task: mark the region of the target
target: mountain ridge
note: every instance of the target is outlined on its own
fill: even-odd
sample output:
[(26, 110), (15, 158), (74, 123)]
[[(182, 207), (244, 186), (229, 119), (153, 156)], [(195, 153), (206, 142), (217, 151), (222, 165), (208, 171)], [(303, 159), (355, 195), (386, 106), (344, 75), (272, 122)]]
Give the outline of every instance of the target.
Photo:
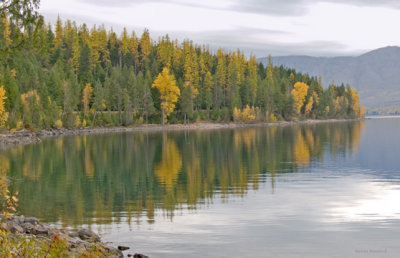
[[(368, 107), (400, 106), (400, 47), (396, 46), (388, 46), (367, 52), (358, 56), (319, 57), (303, 55), (277, 56), (272, 57), (273, 64), (278, 66), (282, 65), (289, 68), (294, 68), (297, 72), (307, 73), (312, 76), (322, 76), (322, 81), (325, 88), (333, 81), (337, 84), (348, 84), (357, 89), (360, 95), (361, 102)], [(268, 64), (268, 57), (257, 59), (264, 64)]]

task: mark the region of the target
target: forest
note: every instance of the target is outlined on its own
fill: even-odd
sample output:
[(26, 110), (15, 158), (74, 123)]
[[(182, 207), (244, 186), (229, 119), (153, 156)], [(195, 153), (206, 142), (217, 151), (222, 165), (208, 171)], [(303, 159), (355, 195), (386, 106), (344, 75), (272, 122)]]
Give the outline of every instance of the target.
[(140, 34), (125, 29), (120, 33), (97, 26), (90, 28), (85, 24), (79, 25), (69, 20), (63, 22), (59, 17), (55, 25), (47, 24), (41, 16), (35, 22), (21, 26), (6, 13), (2, 12), (0, 27), (0, 126), (13, 130), (25, 129), (36, 130), (47, 128), (78, 128), (90, 126), (128, 126), (147, 123), (189, 123), (202, 121), (247, 123), (260, 122), (292, 121), (309, 119), (352, 118), (362, 117), (364, 112), (360, 104), (357, 91), (349, 86), (332, 84), (324, 88), (319, 78), (299, 73), (292, 69), (274, 66), (271, 60), (265, 68), (254, 55), (246, 56), (242, 51), (212, 50), (206, 46), (200, 46), (189, 40), (173, 40), (167, 35), (154, 40), (147, 29)]

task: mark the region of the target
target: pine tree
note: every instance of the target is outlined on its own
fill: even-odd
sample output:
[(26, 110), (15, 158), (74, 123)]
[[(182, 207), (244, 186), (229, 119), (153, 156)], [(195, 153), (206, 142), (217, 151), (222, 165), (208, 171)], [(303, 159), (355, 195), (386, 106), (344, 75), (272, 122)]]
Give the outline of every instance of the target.
[(148, 122), (148, 117), (153, 111), (154, 113), (154, 103), (152, 98), (151, 89), (151, 77), (149, 72), (146, 72), (145, 81), (144, 79), (143, 88), (143, 96), (142, 100), (143, 110), (143, 114), (145, 117), (146, 125)]
[(207, 110), (211, 110), (210, 109), (212, 106), (212, 95), (214, 83), (214, 80), (212, 75), (211, 72), (207, 71), (207, 72), (204, 79), (204, 91), (205, 89), (204, 98), (204, 104)]
[(91, 57), (89, 45), (85, 44), (84, 44), (80, 52), (79, 62), (78, 69), (78, 77), (79, 81), (85, 84), (91, 81), (92, 80), (91, 67), (90, 55)]
[(58, 16), (56, 24), (56, 28), (55, 30), (56, 34), (54, 39), (54, 43), (55, 47), (61, 47), (62, 45), (63, 33), (62, 22), (59, 16)]
[(85, 119), (87, 115), (87, 114), (89, 110), (89, 105), (91, 101), (93, 90), (93, 89), (90, 83), (87, 83), (83, 91), (82, 98), (83, 107), (84, 115)]
[(5, 104), (4, 100), (7, 99), (6, 94), (6, 93), (3, 86), (1, 86), (0, 89), (0, 127), (1, 127), (5, 124), (8, 119), (8, 114), (5, 110)]
[(106, 107), (104, 96), (104, 90), (102, 85), (100, 81), (98, 79), (95, 84), (94, 90), (93, 105), (94, 111), (93, 120), (92, 124), (94, 125), (96, 120), (95, 121), (96, 117), (98, 111), (102, 112), (103, 111), (107, 108)]
[(193, 94), (192, 91), (192, 87), (188, 86), (184, 86), (182, 91), (181, 102), (181, 107), (182, 111), (184, 114), (184, 124), (188, 124), (187, 123), (188, 118), (192, 118), (191, 117), (193, 113), (193, 102), (192, 98)]
[(221, 49), (220, 48), (217, 52), (217, 64), (215, 78), (216, 76), (216, 82), (214, 88), (214, 107), (218, 109), (220, 108), (222, 104), (226, 104), (225, 103), (224, 89), (226, 85), (226, 60), (224, 55)]
[(3, 35), (5, 43), (5, 48), (6, 48), (10, 47), (11, 43), (11, 40), (10, 35), (11, 35), (9, 19), (8, 20), (7, 12), (5, 12), (2, 18)]
[(247, 65), (247, 70), (248, 86), (248, 90), (250, 97), (250, 103), (251, 105), (255, 105), (256, 100), (257, 88), (257, 84), (258, 80), (257, 75), (258, 77), (257, 70), (258, 69), (257, 64), (256, 57), (252, 55), (251, 55)]
[(72, 45), (72, 61), (74, 68), (75, 74), (78, 74), (79, 70), (80, 58), (80, 48), (79, 39), (78, 37), (74, 37)]
[(151, 44), (149, 32), (147, 29), (145, 29), (140, 39), (140, 60), (142, 67), (142, 71), (144, 70), (145, 66), (145, 62), (151, 51)]

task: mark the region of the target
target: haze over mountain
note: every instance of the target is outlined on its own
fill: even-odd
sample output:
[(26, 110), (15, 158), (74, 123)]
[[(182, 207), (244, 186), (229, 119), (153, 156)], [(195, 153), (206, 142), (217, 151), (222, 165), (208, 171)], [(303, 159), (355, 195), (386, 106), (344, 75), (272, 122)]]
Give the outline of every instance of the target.
[[(376, 107), (400, 106), (400, 47), (392, 46), (377, 49), (355, 57), (346, 56), (342, 57), (322, 57), (300, 56), (280, 56), (272, 57), (273, 64), (278, 66), (282, 65), (313, 76), (322, 76), (323, 81), (323, 85), (326, 89), (333, 80), (336, 84), (347, 83), (358, 90), (362, 104), (369, 108)], [(268, 57), (258, 59), (261, 63), (268, 64)]]

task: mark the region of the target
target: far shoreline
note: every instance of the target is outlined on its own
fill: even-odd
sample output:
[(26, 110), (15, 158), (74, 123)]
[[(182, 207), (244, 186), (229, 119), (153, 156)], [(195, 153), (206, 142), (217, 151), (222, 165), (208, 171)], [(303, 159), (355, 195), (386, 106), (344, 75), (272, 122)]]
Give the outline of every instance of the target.
[(159, 132), (166, 131), (207, 130), (212, 130), (227, 129), (261, 127), (300, 125), (307, 125), (325, 123), (348, 122), (365, 120), (369, 118), (355, 118), (353, 119), (312, 119), (297, 121), (264, 122), (254, 123), (234, 123), (236, 122), (224, 123), (202, 122), (187, 124), (169, 124), (165, 125), (155, 124), (148, 124), (136, 125), (125, 127), (97, 127), (75, 128), (46, 129), (36, 132), (27, 130), (23, 130), (12, 132), (7, 131), (2, 134), (0, 132), (0, 149), (4, 149), (10, 147), (41, 142), (42, 139), (78, 135), (94, 135), (114, 133), (139, 132)]

